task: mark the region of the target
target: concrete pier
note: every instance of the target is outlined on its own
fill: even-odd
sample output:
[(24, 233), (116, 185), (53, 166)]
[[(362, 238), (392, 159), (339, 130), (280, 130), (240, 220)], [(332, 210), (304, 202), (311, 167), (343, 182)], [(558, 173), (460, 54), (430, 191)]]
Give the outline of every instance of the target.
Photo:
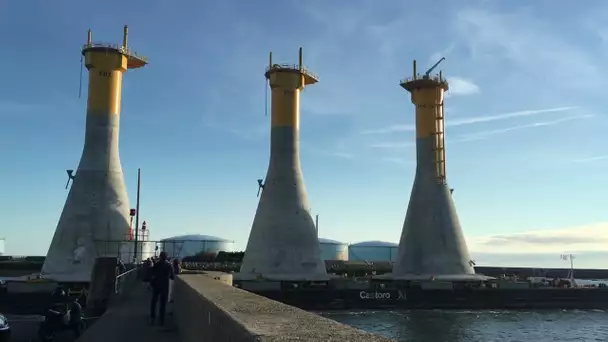
[(202, 274), (183, 274), (177, 278), (174, 290), (174, 303), (168, 306), (168, 314), (165, 326), (161, 327), (148, 324), (149, 300), (151, 293), (141, 286), (129, 292), (129, 296), (108, 309), (106, 313), (92, 325), (78, 341), (83, 342), (112, 341), (149, 341), (216, 342), (223, 341), (246, 342), (295, 341), (344, 342), (388, 342), (393, 340), (359, 330), (326, 318), (235, 288), (230, 285), (230, 275), (214, 272), (206, 272)]
[(261, 196), (253, 223), (240, 272), (234, 276), (237, 280), (250, 280), (260, 277), (276, 280), (324, 280), (328, 279), (324, 263), (322, 259), (315, 223), (311, 215), (300, 162), (299, 145), (299, 114), (300, 93), (306, 86), (317, 82), (317, 77), (302, 67), (302, 51), (300, 48), (300, 65), (281, 65), (272, 63), (272, 56), (265, 75), (271, 89), (271, 146), (270, 161), (266, 177), (261, 190)]
[(119, 130), (121, 99), (122, 78), (127, 69), (143, 67), (147, 62), (143, 57), (138, 57), (127, 48), (127, 29), (125, 25), (123, 46), (93, 43), (90, 30), (87, 43), (82, 50), (85, 65), (89, 72), (87, 109), (86, 116), (85, 141), (81, 159), (75, 174), (68, 173), (73, 182), (69, 192), (42, 269), (43, 277), (61, 281), (89, 281), (95, 258), (99, 256), (118, 256), (125, 253), (123, 241), (129, 239), (129, 203), (119, 155)]

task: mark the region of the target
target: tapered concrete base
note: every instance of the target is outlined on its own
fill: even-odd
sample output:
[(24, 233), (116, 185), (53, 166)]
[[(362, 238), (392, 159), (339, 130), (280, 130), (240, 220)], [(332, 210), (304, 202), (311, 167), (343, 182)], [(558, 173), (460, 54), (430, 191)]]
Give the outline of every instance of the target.
[(434, 142), (433, 137), (417, 140), (417, 164), (416, 175), (401, 236), (397, 260), (393, 270), (392, 277), (402, 279), (420, 277), (424, 278), (445, 276), (449, 278), (458, 277), (470, 278), (475, 276), (475, 273), (449, 188), (444, 184), (438, 184), (435, 175), (435, 164), (432, 159)]
[(299, 153), (298, 131), (291, 127), (278, 127), (271, 130), (271, 160), (252, 227), (240, 272), (235, 274), (234, 280), (247, 280), (261, 277), (276, 280), (329, 280), (321, 253), (314, 221), (311, 215), (300, 164)]
[(95, 258), (104, 256), (113, 257), (121, 257), (123, 241), (127, 238), (129, 229), (129, 204), (118, 152), (119, 116), (106, 113), (88, 113), (86, 126), (85, 143), (81, 160), (70, 190), (42, 269), (42, 276), (60, 281), (64, 279), (71, 281), (90, 281)]

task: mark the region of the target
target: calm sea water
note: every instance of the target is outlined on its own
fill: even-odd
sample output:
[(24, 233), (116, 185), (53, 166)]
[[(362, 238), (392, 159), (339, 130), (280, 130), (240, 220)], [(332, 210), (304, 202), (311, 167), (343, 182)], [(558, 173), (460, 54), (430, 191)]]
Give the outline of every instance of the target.
[(488, 310), (470, 311), (446, 310), (417, 310), (415, 311), (376, 311), (344, 312), (326, 312), (318, 313), (323, 316), (360, 329), (392, 338), (398, 341), (427, 342), (483, 342), (502, 341), (506, 342), (523, 341), (548, 342), (575, 341), (608, 341), (608, 312), (600, 310), (557, 310), (535, 311), (492, 311)]

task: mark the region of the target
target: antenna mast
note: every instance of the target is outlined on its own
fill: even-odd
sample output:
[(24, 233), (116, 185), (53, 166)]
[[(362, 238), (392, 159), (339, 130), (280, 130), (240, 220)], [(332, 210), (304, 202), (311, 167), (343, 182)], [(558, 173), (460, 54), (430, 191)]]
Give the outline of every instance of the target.
[[(269, 77), (265, 77), (265, 115), (267, 118), (268, 114), (268, 89), (270, 86), (269, 81)], [(272, 67), (272, 52), (270, 52), (269, 55), (269, 64), (268, 69), (270, 70)]]
[(85, 56), (81, 55), (80, 60), (80, 69), (79, 84), (79, 88), (78, 97), (80, 100), (82, 93), (82, 87), (83, 69), (83, 61), (84, 57)]
[[(84, 54), (81, 54), (80, 61), (80, 67), (79, 86), (79, 93), (78, 98), (81, 98), (82, 92), (82, 88), (83, 70), (84, 58)], [(92, 32), (89, 28), (87, 35), (87, 45), (91, 45), (92, 43)]]

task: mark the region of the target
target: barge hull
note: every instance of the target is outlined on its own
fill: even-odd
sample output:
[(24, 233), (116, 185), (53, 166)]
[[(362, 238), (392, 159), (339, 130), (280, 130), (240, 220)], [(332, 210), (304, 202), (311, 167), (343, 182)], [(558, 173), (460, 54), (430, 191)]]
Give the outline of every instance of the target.
[(341, 310), (364, 309), (608, 309), (608, 289), (504, 289), (456, 290), (452, 291), (440, 290), (395, 290), (377, 291), (320, 289), (311, 290), (255, 291), (249, 291), (280, 302), (307, 310)]

